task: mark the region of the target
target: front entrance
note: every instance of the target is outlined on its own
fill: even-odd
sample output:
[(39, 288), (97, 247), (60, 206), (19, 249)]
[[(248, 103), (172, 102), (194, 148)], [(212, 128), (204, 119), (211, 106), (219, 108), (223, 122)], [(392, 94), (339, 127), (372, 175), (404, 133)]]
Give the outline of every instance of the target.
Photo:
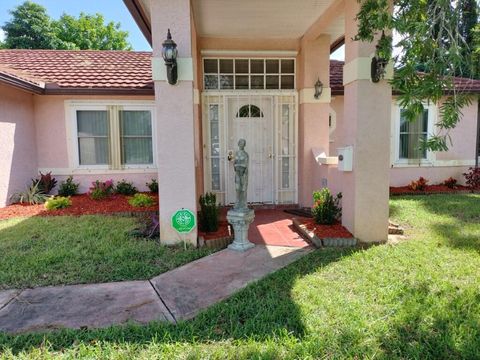
[(246, 140), (246, 150), (249, 154), (250, 159), (249, 166), (249, 180), (247, 196), (248, 203), (273, 203), (273, 166), (274, 162), (273, 125), (273, 104), (272, 97), (237, 97), (227, 97), (228, 131), (228, 151), (227, 155), (228, 165), (228, 186), (227, 203), (232, 205), (235, 201), (234, 164), (234, 155), (237, 149), (238, 140), (242, 138)]
[(249, 172), (248, 202), (254, 204), (297, 204), (297, 94), (293, 91), (235, 91), (205, 91), (202, 95), (203, 114), (202, 119), (203, 127), (204, 175), (205, 192), (214, 192), (217, 196), (217, 201), (223, 205), (233, 204), (235, 200), (235, 190), (233, 160), (238, 147), (238, 140), (243, 137), (246, 141), (246, 150), (250, 155)]

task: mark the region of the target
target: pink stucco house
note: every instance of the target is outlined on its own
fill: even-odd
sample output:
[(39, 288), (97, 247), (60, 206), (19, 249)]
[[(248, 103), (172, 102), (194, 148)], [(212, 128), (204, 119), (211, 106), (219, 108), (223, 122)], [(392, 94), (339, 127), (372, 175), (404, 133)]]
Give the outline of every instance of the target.
[[(451, 176), (462, 180), (461, 174), (475, 162), (478, 108), (477, 101), (464, 110), (462, 122), (452, 133), (453, 146), (445, 153), (418, 152), (418, 140), (433, 131), (439, 113), (434, 103), (427, 106), (424, 115), (414, 124), (405, 124), (387, 78), (375, 84), (370, 78), (370, 64), (375, 48), (373, 44), (350, 41), (356, 32), (355, 16), (359, 8), (357, 0), (269, 0), (261, 1), (175, 0), (123, 0), (152, 46), (154, 52), (0, 50), (0, 206), (6, 205), (12, 193), (21, 189), (40, 171), (51, 171), (59, 180), (72, 174), (84, 192), (93, 179), (127, 179), (143, 190), (147, 181), (159, 177), (161, 240), (166, 243), (178, 242), (178, 236), (170, 226), (170, 216), (181, 207), (196, 211), (198, 195), (206, 191), (214, 191), (222, 204), (230, 204), (234, 201), (231, 155), (239, 138), (246, 138), (250, 159), (249, 201), (253, 203), (311, 205), (312, 191), (328, 185), (334, 192), (343, 192), (343, 224), (362, 242), (382, 242), (387, 236), (389, 186), (404, 185), (422, 175), (437, 183)], [(178, 81), (174, 86), (169, 84), (161, 50), (169, 28), (178, 49), (177, 65)], [(346, 62), (330, 61), (330, 53), (344, 38)], [(480, 93), (480, 81), (458, 80), (458, 84), (472, 93)], [(314, 96), (317, 79), (323, 83), (322, 95)], [(194, 230), (186, 239), (195, 244), (197, 235)]]

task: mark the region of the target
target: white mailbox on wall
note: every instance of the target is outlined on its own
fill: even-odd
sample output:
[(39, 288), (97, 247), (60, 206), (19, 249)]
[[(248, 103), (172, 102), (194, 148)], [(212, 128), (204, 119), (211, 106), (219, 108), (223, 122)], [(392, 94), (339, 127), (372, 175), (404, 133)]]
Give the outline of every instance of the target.
[(338, 158), (338, 170), (341, 171), (352, 171), (353, 169), (353, 146), (346, 146), (348, 147), (337, 148)]

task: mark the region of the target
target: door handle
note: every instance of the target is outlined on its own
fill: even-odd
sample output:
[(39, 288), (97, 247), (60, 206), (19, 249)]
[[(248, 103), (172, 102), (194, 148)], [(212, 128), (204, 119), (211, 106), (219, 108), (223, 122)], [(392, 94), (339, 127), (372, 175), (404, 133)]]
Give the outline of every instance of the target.
[(233, 155), (233, 151), (231, 150), (229, 150), (227, 157), (227, 158), (229, 162), (233, 160), (234, 156)]

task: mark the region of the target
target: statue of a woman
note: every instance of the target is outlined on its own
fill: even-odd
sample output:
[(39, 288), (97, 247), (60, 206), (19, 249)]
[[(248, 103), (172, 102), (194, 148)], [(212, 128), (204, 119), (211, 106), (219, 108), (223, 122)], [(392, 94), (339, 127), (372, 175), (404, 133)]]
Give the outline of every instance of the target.
[(236, 210), (247, 210), (247, 199), (248, 179), (248, 175), (249, 157), (248, 153), (244, 150), (246, 143), (245, 139), (240, 139), (238, 143), (239, 150), (235, 154), (234, 166), (235, 174), (235, 178), (236, 200), (234, 208)]

